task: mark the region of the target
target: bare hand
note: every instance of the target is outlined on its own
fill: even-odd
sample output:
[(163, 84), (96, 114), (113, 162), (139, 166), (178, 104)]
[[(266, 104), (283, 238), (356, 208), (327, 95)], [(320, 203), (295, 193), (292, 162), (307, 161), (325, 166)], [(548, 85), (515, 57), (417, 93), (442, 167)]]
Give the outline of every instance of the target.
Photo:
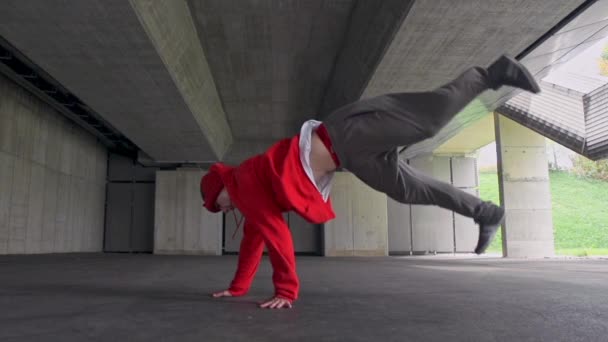
[(260, 308), (278, 309), (287, 308), (292, 308), (292, 303), (291, 301), (284, 298), (278, 297), (274, 297), (260, 304)]
[(215, 298), (228, 297), (232, 297), (232, 294), (227, 290), (223, 290), (218, 292), (212, 293), (212, 297)]

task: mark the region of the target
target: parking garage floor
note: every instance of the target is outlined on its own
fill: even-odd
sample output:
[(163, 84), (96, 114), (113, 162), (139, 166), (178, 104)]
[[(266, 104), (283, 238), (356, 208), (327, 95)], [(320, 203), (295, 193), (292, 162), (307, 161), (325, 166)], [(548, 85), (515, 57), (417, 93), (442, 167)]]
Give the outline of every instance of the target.
[(250, 294), (245, 297), (216, 300), (207, 295), (228, 285), (236, 264), (236, 257), (164, 256), (140, 254), (65, 254), (57, 255), (0, 256), (0, 341), (270, 341), (608, 341), (608, 259), (574, 259), (516, 260), (495, 258), (441, 257), (334, 258), (298, 257), (298, 270), (301, 280), (300, 298), (291, 310), (261, 310), (255, 304), (272, 294), (271, 271), (268, 259), (264, 260)]

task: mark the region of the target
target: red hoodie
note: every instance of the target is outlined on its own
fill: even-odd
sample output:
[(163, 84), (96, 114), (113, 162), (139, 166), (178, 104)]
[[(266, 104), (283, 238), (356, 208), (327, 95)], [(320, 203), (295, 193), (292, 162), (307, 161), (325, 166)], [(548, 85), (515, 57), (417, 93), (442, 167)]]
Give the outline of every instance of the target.
[(275, 288), (275, 295), (292, 301), (297, 299), (299, 286), (295, 263), (295, 258), (291, 234), (281, 212), (294, 211), (312, 223), (322, 223), (335, 218), (330, 199), (326, 203), (317, 188), (306, 175), (300, 160), (299, 134), (292, 138), (279, 141), (263, 154), (252, 157), (235, 168), (219, 163), (212, 166), (209, 172), (218, 171), (233, 203), (241, 212), (245, 218), (243, 239), (241, 243), (237, 270), (229, 290), (233, 296), (244, 295), (249, 289), (260, 262), (264, 247), (267, 247), (273, 270), (273, 280)]

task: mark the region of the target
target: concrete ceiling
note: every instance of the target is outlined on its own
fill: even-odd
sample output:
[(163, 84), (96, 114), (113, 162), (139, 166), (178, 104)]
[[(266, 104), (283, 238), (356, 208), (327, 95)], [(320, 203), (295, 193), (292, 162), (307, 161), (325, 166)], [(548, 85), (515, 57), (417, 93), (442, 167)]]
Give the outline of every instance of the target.
[(433, 154), (438, 155), (465, 155), (474, 153), (481, 147), (495, 141), (494, 115), (487, 115), (462, 129), (459, 133), (450, 138), (433, 151)]
[(214, 1), (188, 0), (189, 5), (231, 127), (236, 141), (271, 141), (283, 138), (297, 131), (304, 121), (315, 116), (321, 101), (345, 32), (355, 0), (297, 1)]
[[(537, 79), (542, 79), (554, 69), (558, 68), (577, 56), (598, 41), (608, 36), (608, 1), (604, 0), (581, 2), (579, 7), (552, 30), (545, 35), (545, 39), (531, 46), (524, 54), (520, 61), (527, 66)], [(535, 125), (523, 120), (500, 109), (508, 99), (518, 96), (528, 96), (507, 88), (500, 92), (487, 92), (465, 109), (435, 137), (408, 148), (403, 155), (407, 157), (427, 152), (435, 152), (448, 149), (454, 151), (458, 150), (456, 146), (451, 146), (456, 140), (450, 138), (473, 133), (468, 129), (460, 131), (472, 124), (479, 118), (489, 115), (495, 110), (533, 129)], [(555, 140), (556, 137), (541, 131), (539, 133)], [(484, 135), (476, 131), (475, 135)], [(477, 138), (473, 137), (473, 141)]]
[[(231, 142), (230, 136), (224, 142), (209, 138), (211, 131), (202, 124), (201, 113), (189, 106), (180, 87), (180, 81), (168, 66), (163, 46), (156, 44), (138, 18), (138, 14), (128, 1), (120, 0), (52, 1), (42, 0), (21, 1), (17, 0), (7, 0), (0, 3), (0, 35), (125, 135), (141, 149), (157, 160), (168, 161), (211, 160), (223, 156)], [(227, 126), (219, 99), (212, 116), (218, 127)], [(192, 44), (200, 44), (192, 24)], [(184, 22), (182, 17), (173, 21), (175, 27)], [(171, 1), (177, 5), (183, 2)], [(217, 94), (214, 86), (212, 92)], [(184, 40), (172, 39), (179, 42)]]
[[(362, 0), (190, 0), (186, 1), (120, 0), (63, 1), (61, 6), (46, 0), (5, 0), (0, 5), (0, 34), (124, 134), (153, 159), (159, 161), (206, 162), (220, 159), (235, 163), (264, 149), (277, 139), (295, 134), (303, 121), (310, 118), (322, 118), (336, 108), (356, 99), (388, 92), (426, 90), (441, 85), (471, 65), (485, 65), (505, 51), (516, 56), (533, 44), (585, 1), (581, 0), (411, 0), (366, 1)], [(508, 91), (489, 92), (466, 109), (437, 138), (414, 147), (412, 153), (429, 152), (487, 114), (511, 95)], [(538, 72), (556, 60), (545, 57), (532, 64)]]

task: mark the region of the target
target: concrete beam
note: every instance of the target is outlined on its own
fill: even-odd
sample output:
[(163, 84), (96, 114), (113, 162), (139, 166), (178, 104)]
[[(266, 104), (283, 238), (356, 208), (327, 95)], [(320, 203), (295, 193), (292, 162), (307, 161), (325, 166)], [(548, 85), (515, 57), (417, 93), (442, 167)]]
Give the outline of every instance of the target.
[(322, 104), (318, 114), (321, 119), (341, 106), (359, 99), (366, 88), (384, 54), (388, 47), (393, 41), (395, 33), (399, 30), (404, 19), (407, 15), (414, 1), (410, 0), (386, 0), (382, 1), (357, 1), (352, 13), (349, 28), (343, 43), (343, 47), (338, 57)]
[(399, 203), (389, 197), (387, 200), (387, 213), (388, 231), (389, 253), (397, 255), (409, 254), (412, 252), (411, 225), (411, 205)]
[(218, 159), (222, 159), (232, 142), (232, 136), (212, 74), (202, 47), (188, 6), (186, 1), (129, 0), (144, 28), (170, 74), (197, 123), (207, 139), (210, 146)]
[(494, 122), (492, 113), (489, 113), (477, 121), (472, 123), (450, 139), (441, 144), (438, 148), (433, 151), (433, 155), (462, 155), (473, 154), (480, 148), (495, 141), (494, 130)]

